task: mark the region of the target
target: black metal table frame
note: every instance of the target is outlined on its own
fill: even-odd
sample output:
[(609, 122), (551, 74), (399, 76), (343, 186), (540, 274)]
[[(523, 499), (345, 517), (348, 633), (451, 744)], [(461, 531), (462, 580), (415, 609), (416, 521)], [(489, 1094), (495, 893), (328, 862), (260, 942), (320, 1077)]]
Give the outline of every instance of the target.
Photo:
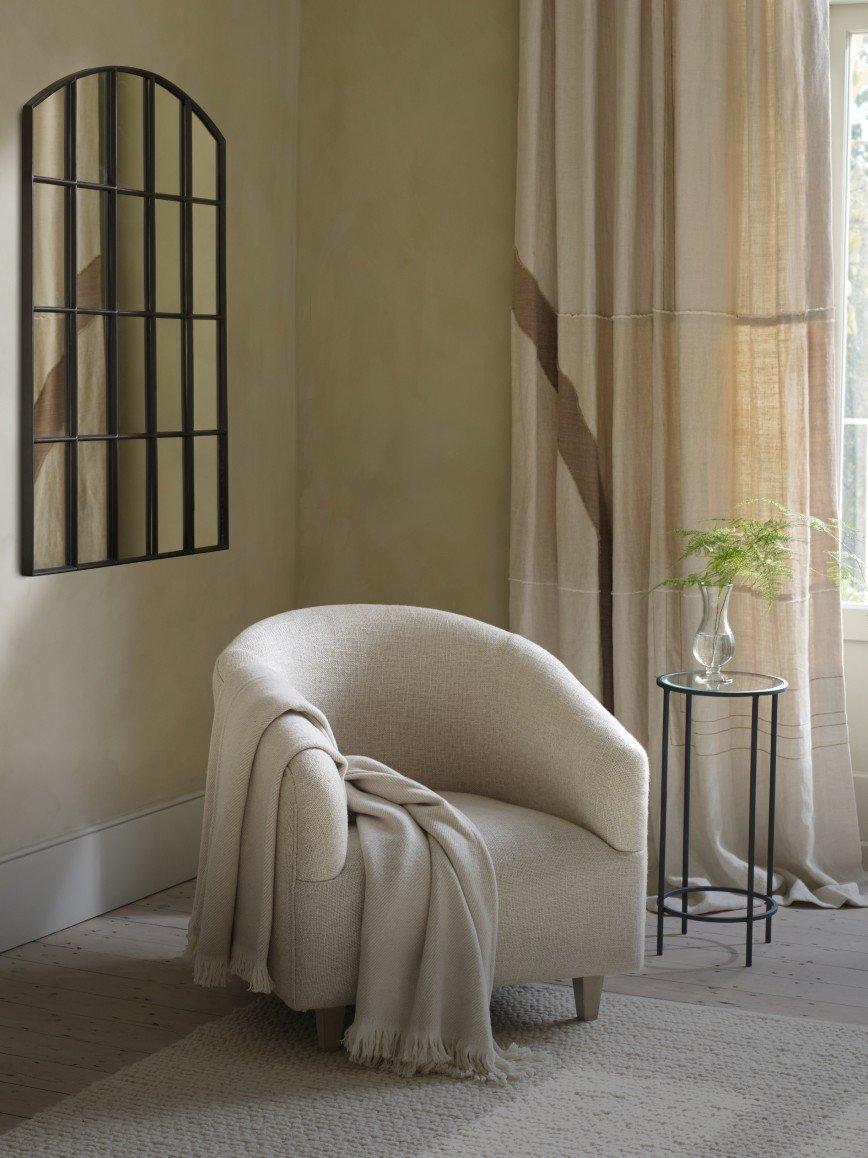
[[(759, 702), (762, 695), (771, 696), (767, 856), (767, 889), (773, 880), (777, 745), (778, 696), (788, 688), (786, 682), (779, 688), (750, 692), (726, 691), (709, 686), (704, 688), (679, 688), (666, 683), (667, 676), (659, 676), (656, 682), (664, 692), (663, 708), (657, 910), (657, 956), (662, 955), (664, 915), (681, 918), (681, 934), (686, 934), (688, 921), (746, 924), (746, 968), (752, 965), (754, 922), (765, 920), (765, 943), (771, 942), (772, 915), (779, 909), (771, 893), (760, 893), (753, 888), (755, 869), (756, 803)], [(688, 887), (690, 816), (690, 789), (692, 733), (692, 701), (695, 694), (720, 698), (739, 697), (752, 699), (750, 758), (747, 889), (709, 885)], [(673, 691), (686, 696), (683, 793), (682, 856), (682, 886), (665, 890), (665, 860), (666, 854), (670, 695)], [(690, 893), (720, 892), (746, 897), (747, 910), (745, 915), (711, 914), (691, 914), (686, 910)], [(667, 899), (681, 896), (681, 910), (667, 907)], [(757, 900), (765, 903), (764, 911), (757, 913), (752, 910)]]

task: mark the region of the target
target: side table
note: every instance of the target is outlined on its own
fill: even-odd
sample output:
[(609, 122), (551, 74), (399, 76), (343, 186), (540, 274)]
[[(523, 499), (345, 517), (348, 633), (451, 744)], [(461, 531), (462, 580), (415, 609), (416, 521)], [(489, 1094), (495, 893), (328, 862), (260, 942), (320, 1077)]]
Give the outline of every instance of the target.
[[(680, 918), (682, 935), (687, 932), (687, 921), (746, 923), (746, 966), (752, 966), (753, 926), (756, 921), (766, 920), (765, 942), (771, 942), (771, 917), (778, 907), (771, 894), (757, 892), (754, 888), (755, 861), (756, 797), (759, 702), (761, 696), (771, 696), (771, 724), (769, 780), (767, 859), (767, 888), (771, 888), (774, 860), (775, 791), (777, 746), (778, 697), (789, 685), (781, 677), (745, 672), (729, 672), (727, 683), (708, 683), (701, 672), (685, 671), (658, 676), (656, 683), (663, 689), (663, 713), (657, 911), (657, 956), (663, 953), (663, 914)], [(747, 889), (711, 885), (688, 887), (692, 726), (692, 704), (694, 695), (724, 698), (747, 697), (752, 698), (749, 789)], [(673, 692), (684, 695), (686, 700), (683, 791), (682, 882), (681, 888), (665, 889), (665, 872), (669, 725), (670, 696)], [(746, 897), (746, 916), (732, 916), (725, 914), (692, 914), (687, 911), (689, 893), (720, 892)], [(668, 907), (666, 902), (675, 897), (681, 897), (681, 911)], [(757, 900), (764, 902), (764, 911), (754, 914), (754, 904)]]

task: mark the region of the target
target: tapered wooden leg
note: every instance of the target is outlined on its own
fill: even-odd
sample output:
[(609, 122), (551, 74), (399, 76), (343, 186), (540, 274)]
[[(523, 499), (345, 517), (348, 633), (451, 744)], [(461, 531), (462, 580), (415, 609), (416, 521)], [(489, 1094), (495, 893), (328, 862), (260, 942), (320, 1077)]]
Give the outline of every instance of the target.
[(604, 976), (592, 976), (572, 979), (578, 1020), (583, 1021), (594, 1021), (597, 1017), (604, 980)]
[(339, 1050), (344, 1030), (346, 1008), (343, 1006), (315, 1010), (318, 1047), (321, 1051), (330, 1052)]

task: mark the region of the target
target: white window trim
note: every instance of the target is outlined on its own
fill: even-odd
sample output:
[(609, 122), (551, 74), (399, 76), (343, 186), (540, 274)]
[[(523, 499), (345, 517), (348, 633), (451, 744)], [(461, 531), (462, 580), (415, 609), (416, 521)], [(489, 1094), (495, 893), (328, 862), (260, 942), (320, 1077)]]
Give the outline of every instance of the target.
[[(840, 487), (840, 465), (843, 422), (843, 373), (845, 348), (843, 320), (845, 316), (846, 271), (842, 260), (847, 220), (848, 196), (847, 182), (843, 167), (847, 146), (848, 129), (847, 116), (849, 78), (848, 57), (849, 38), (852, 33), (868, 32), (868, 3), (849, 0), (830, 0), (831, 147), (832, 159), (832, 224), (834, 293), (836, 324), (836, 388), (838, 423), (837, 454)], [(845, 604), (843, 608), (843, 626), (845, 640), (868, 641), (868, 604)]]

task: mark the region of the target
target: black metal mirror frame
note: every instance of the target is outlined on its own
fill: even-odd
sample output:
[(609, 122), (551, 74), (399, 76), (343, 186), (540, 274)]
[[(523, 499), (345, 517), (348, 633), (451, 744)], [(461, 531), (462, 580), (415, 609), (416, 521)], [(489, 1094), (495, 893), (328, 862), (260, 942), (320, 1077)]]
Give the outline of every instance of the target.
[[(21, 568), (24, 575), (48, 574), (222, 550), (228, 548), (228, 457), (226, 343), (226, 186), (224, 137), (204, 110), (176, 85), (155, 73), (132, 67), (104, 66), (75, 72), (45, 88), (24, 105), (22, 112), (21, 509)], [(65, 444), (65, 564), (37, 569), (34, 556), (34, 457), (39, 443)], [(65, 426), (63, 435), (34, 436), (34, 323), (37, 312), (65, 315)], [(76, 189), (98, 190), (107, 194), (106, 309), (79, 309), (76, 303)], [(64, 306), (34, 302), (34, 188), (41, 183), (65, 188), (64, 221)], [(107, 319), (106, 402), (107, 431), (97, 435), (78, 434), (77, 371), (77, 314), (101, 314)], [(78, 562), (78, 447), (87, 440), (107, 444), (107, 558), (96, 561)], [(137, 435), (118, 432), (117, 319), (125, 316), (145, 319), (145, 430)], [(131, 557), (118, 557), (118, 443), (126, 438), (145, 441), (146, 551)], [(95, 74), (106, 76), (105, 105), (106, 183), (76, 180), (76, 80)], [(117, 193), (144, 198), (144, 310), (117, 309)], [(126, 73), (143, 78), (143, 189), (126, 188), (117, 184), (117, 74)], [(179, 312), (158, 313), (155, 294), (155, 206), (158, 199), (181, 203), (181, 296)], [(158, 534), (157, 439), (171, 436), (182, 439), (183, 548), (160, 552)], [(181, 322), (181, 430), (161, 431), (156, 423), (156, 319), (173, 318)], [(158, 84), (180, 101), (180, 192), (158, 192), (155, 187), (154, 93)], [(216, 314), (196, 314), (193, 310), (193, 204), (215, 205), (217, 218), (216, 263)], [(217, 333), (217, 428), (205, 430), (194, 429), (193, 321), (215, 321)], [(194, 438), (204, 435), (217, 436), (217, 543), (206, 546), (195, 546)], [(33, 112), (40, 102), (64, 89), (64, 177), (39, 176), (33, 172)], [(216, 143), (216, 198), (194, 197), (192, 191), (192, 117), (197, 115)]]

